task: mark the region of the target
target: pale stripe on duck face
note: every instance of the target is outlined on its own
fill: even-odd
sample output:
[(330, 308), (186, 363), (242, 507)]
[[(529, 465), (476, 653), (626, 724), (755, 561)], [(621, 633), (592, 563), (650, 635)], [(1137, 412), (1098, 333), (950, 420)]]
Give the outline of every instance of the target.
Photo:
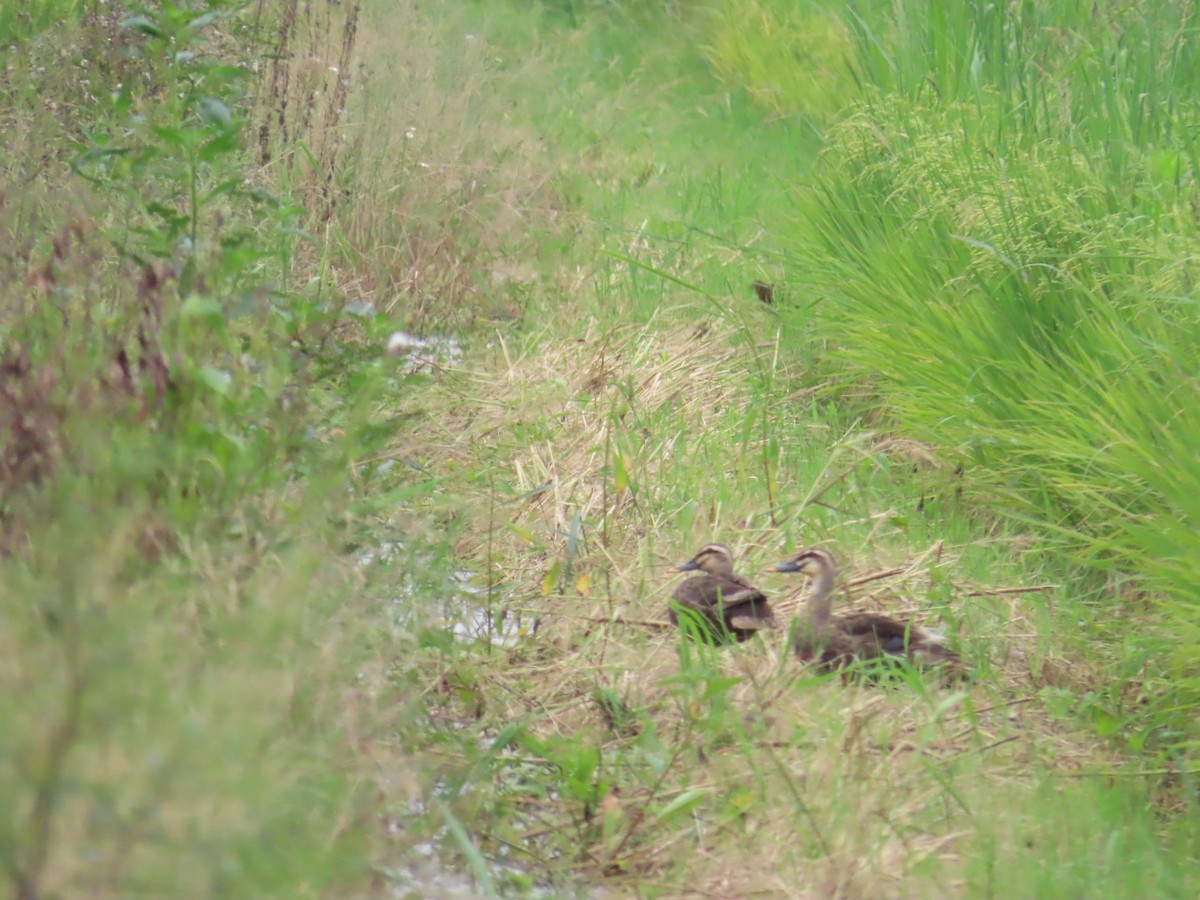
[(814, 577), (819, 573), (826, 572), (831, 576), (836, 576), (837, 566), (835, 559), (830, 552), (821, 548), (809, 548), (801, 551), (791, 558), (776, 565), (775, 570), (781, 572), (797, 572)]
[(732, 551), (727, 545), (720, 543), (710, 543), (704, 547), (690, 560), (675, 567), (680, 571), (702, 571), (710, 575), (727, 576), (732, 576), (733, 572), (734, 559)]

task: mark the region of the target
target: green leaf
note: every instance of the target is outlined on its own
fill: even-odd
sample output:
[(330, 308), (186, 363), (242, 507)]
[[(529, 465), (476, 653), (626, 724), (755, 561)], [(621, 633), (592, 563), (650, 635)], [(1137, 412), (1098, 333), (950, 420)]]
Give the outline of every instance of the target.
[(1107, 711), (1099, 707), (1093, 707), (1092, 714), (1093, 726), (1098, 737), (1105, 739), (1111, 738), (1119, 732), (1121, 727), (1121, 722)]
[(380, 314), (372, 302), (359, 300), (352, 302), (343, 307), (343, 313), (348, 316), (362, 320), (370, 321), (378, 318)]
[(543, 494), (553, 489), (555, 481), (548, 481), (540, 485), (523, 493), (514, 498), (518, 501), (526, 500)]
[(264, 204), (274, 207), (279, 207), (283, 205), (282, 201), (278, 196), (267, 190), (261, 187), (252, 187), (247, 192), (247, 196), (251, 199)]
[[(227, 180), (218, 185), (206, 194), (204, 198), (205, 203), (217, 197), (235, 193), (244, 183), (242, 177), (235, 177)], [(203, 148), (201, 154), (201, 159), (205, 158)]]
[(200, 382), (216, 393), (222, 396), (229, 396), (233, 376), (226, 370), (206, 366), (197, 370), (197, 377)]
[(219, 10), (215, 10), (200, 15), (188, 22), (186, 26), (188, 30), (197, 31), (207, 26), (218, 19), (223, 17), (223, 13)]
[(425, 648), (447, 653), (453, 648), (456, 639), (452, 630), (447, 628), (430, 628), (423, 629), (417, 633), (418, 646)]
[(204, 69), (207, 82), (235, 83), (245, 81), (250, 72), (244, 67), (223, 64), (206, 61)]
[(578, 547), (582, 529), (582, 513), (576, 510), (569, 527), (566, 550), (567, 573), (569, 574), (571, 566), (574, 560), (578, 555)]
[(656, 818), (661, 820), (690, 812), (702, 803), (711, 793), (710, 789), (699, 788), (685, 791), (676, 797), (657, 811)]
[(83, 168), (92, 164), (106, 161), (111, 158), (126, 155), (131, 152), (129, 148), (94, 147), (73, 160), (72, 168), (73, 174), (80, 174)]
[(233, 118), (228, 107), (221, 101), (212, 97), (203, 97), (198, 100), (197, 107), (201, 120), (210, 125), (215, 124), (219, 125), (227, 130), (233, 127)]
[(704, 695), (705, 699), (711, 699), (727, 692), (732, 688), (742, 682), (743, 678), (730, 676), (722, 678), (712, 678), (707, 681)]
[(442, 815), (450, 833), (459, 847), (460, 851), (466, 859), (476, 882), (476, 890), (481, 894), (490, 898), (500, 897), (491, 879), (491, 868), (473, 842), (465, 829), (443, 801), (435, 799), (433, 803), (434, 808)]
[(198, 153), (198, 159), (203, 162), (210, 162), (237, 149), (238, 145), (238, 129), (232, 129), (221, 133), (211, 140), (203, 144)]
[(514, 747), (521, 747), (527, 727), (523, 722), (510, 722), (503, 726), (488, 748), (488, 752), (494, 757), (504, 751)]
[(200, 142), (202, 133), (195, 129), (189, 129), (160, 126), (156, 126), (151, 129), (153, 133), (163, 144), (178, 148), (191, 148), (197, 146)]
[(629, 481), (629, 474), (627, 465), (623, 456), (620, 452), (614, 452), (614, 482), (615, 492), (619, 495), (628, 487)]
[(181, 317), (185, 320), (201, 320), (211, 325), (222, 325), (224, 316), (223, 310), (219, 303), (213, 299), (192, 294), (183, 303), (180, 310)]
[(543, 597), (548, 596), (552, 593), (558, 581), (559, 576), (562, 570), (562, 563), (559, 561), (555, 561), (544, 571), (541, 588), (541, 594)]
[(124, 19), (119, 25), (119, 30), (126, 31), (134, 31), (158, 38), (167, 38), (167, 33), (160, 28), (153, 20), (145, 16), (134, 16)]

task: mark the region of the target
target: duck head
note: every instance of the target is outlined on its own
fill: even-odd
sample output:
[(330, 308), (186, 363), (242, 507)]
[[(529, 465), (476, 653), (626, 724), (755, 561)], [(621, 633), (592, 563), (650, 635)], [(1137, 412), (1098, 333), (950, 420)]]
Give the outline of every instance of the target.
[(728, 546), (720, 543), (713, 543), (705, 546), (690, 560), (675, 567), (681, 571), (692, 571), (699, 570), (711, 575), (732, 575), (734, 561), (732, 552)]
[(818, 548), (810, 548), (801, 551), (791, 558), (778, 564), (774, 569), (779, 572), (797, 572), (813, 577), (823, 574), (831, 576), (836, 574), (837, 566), (833, 557), (828, 551)]

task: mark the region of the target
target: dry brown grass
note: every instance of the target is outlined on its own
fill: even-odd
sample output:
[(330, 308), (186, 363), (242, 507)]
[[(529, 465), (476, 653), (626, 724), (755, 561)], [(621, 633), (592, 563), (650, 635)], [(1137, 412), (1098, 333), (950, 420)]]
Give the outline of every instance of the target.
[(317, 279), (345, 301), (367, 301), (399, 323), (416, 330), (435, 320), (441, 328), (520, 318), (533, 267), (513, 260), (537, 258), (533, 234), (543, 237), (557, 227), (561, 212), (549, 185), (555, 171), (535, 136), (511, 123), (504, 103), (494, 95), (495, 62), (473, 36), (420, 15), (414, 2), (371, 4), (286, 0), (272, 20), (259, 2), (256, 20), (277, 22), (270, 39), (274, 56), (262, 80), (255, 126), (264, 186), (284, 185), (305, 211), (305, 227), (323, 240), (299, 247), (294, 261), (297, 284), (302, 276)]
[[(307, 47), (278, 78), (280, 97), (268, 111), (284, 123), (283, 109), (294, 109), (292, 130), (309, 136), (312, 146), (308, 154), (289, 144), (284, 159), (310, 197), (309, 208), (321, 211), (313, 230), (324, 231), (334, 252), (328, 273), (343, 294), (370, 301), (404, 327), (419, 329), (432, 321), (442, 328), (520, 318), (532, 266), (514, 261), (539, 258), (539, 242), (559, 226), (562, 211), (550, 186), (556, 170), (537, 135), (513, 123), (510, 109), (496, 92), (497, 64), (481, 40), (452, 24), (431, 22), (412, 1), (367, 6), (358, 18), (358, 4), (296, 23), (291, 40)], [(536, 66), (536, 59), (523, 60), (526, 71)]]
[[(674, 580), (667, 565), (687, 558), (698, 543), (715, 537), (733, 544), (753, 577), (782, 555), (789, 535), (812, 534), (802, 511), (775, 527), (758, 494), (742, 497), (721, 485), (758, 471), (755, 440), (739, 443), (729, 431), (762, 399), (750, 386), (754, 373), (738, 332), (723, 319), (675, 320), (665, 313), (650, 325), (604, 330), (594, 321), (578, 326), (573, 340), (534, 339), (519, 350), (497, 337), (489, 360), (448, 375), (415, 402), (426, 418), (391, 451), (447, 474), (488, 471), (491, 476), (455, 482), (475, 498), (455, 513), (471, 521), (458, 549), (492, 584), (517, 585), (502, 601), (508, 616), (520, 616), (526, 638), (481, 665), (474, 716), (485, 737), (505, 723), (525, 720), (536, 736), (599, 746), (607, 792), (595, 806), (556, 792), (523, 806), (522, 827), (491, 826), (490, 837), (518, 848), (532, 868), (547, 867), (582, 879), (625, 878), (673, 897), (958, 897), (963, 883), (959, 849), (1003, 798), (1033, 790), (1033, 773), (1107, 767), (1113, 756), (1049, 715), (1036, 692), (1057, 678), (1082, 683), (1095, 676), (1084, 661), (1058, 659), (1027, 610), (1026, 590), (1054, 592), (1054, 585), (981, 586), (958, 572), (960, 549), (940, 542), (914, 550), (868, 515), (827, 535), (846, 546), (846, 606), (930, 618), (931, 572), (949, 593), (952, 619), (977, 630), (957, 637), (980, 667), (978, 680), (959, 694), (935, 685), (890, 689), (811, 677), (790, 659), (782, 632), (715, 655), (709, 664), (681, 658), (675, 632), (659, 627)], [(677, 527), (675, 468), (695, 465), (706, 441), (720, 449), (729, 471), (695, 471), (691, 482), (700, 511), (687, 534)], [(807, 496), (813, 487), (790, 479), (787, 454), (812, 450), (811, 436), (786, 445), (778, 481), (781, 494)], [(429, 702), (451, 718), (465, 714), (442, 695), (456, 672), (444, 669), (430, 679)], [(779, 366), (772, 390), (784, 397), (803, 389), (801, 374)], [(787, 597), (779, 608), (792, 611), (799, 584), (764, 575), (762, 585)], [(663, 808), (691, 790), (704, 794), (689, 816), (662, 815)], [(906, 463), (928, 451), (867, 438), (875, 453), (895, 449)], [(623, 453), (628, 482), (619, 484), (615, 459)], [(855, 564), (862, 552), (885, 565)], [(772, 406), (783, 427), (791, 411)], [(597, 698), (615, 698), (618, 713)]]

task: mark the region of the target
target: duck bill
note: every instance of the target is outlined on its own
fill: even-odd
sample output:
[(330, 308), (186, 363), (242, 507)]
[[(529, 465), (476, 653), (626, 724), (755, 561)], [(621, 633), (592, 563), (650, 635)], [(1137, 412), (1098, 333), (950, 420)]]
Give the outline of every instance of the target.
[(690, 560), (687, 562), (676, 565), (676, 569), (680, 571), (694, 571), (699, 569), (700, 567), (695, 560)]
[(780, 572), (796, 572), (800, 571), (800, 567), (794, 559), (779, 563), (775, 567), (775, 571)]

